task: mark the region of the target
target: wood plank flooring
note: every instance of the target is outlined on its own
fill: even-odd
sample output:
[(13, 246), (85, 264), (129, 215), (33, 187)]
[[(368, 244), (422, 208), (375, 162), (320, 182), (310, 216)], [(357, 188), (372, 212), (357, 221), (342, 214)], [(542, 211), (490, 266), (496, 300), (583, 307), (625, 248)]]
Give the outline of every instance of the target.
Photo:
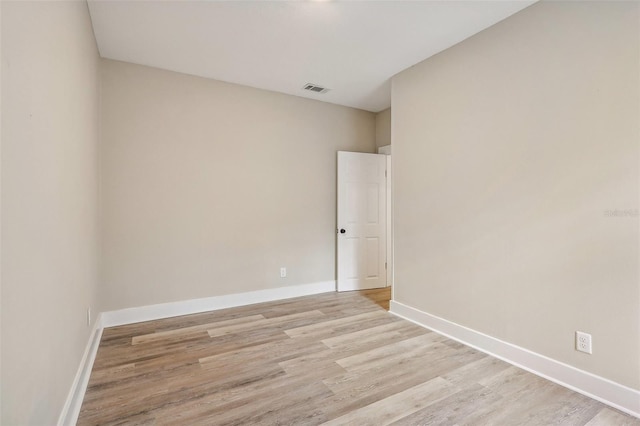
[(357, 293), (367, 298), (377, 304), (383, 308), (388, 311), (390, 306), (391, 294), (391, 287), (386, 287), (384, 288), (358, 291)]
[(389, 314), (374, 301), (383, 302), (383, 294), (350, 292), (325, 294), (104, 329), (78, 422), (79, 425), (149, 424), (168, 425), (388, 425), (640, 425), (640, 421), (588, 398)]

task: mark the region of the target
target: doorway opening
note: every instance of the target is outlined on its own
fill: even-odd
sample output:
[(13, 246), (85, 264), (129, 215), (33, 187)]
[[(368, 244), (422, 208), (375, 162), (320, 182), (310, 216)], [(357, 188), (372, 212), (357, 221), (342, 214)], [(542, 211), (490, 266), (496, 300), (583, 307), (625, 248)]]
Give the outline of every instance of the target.
[(347, 152), (338, 152), (337, 271), (337, 291), (358, 290), (378, 304), (388, 307), (393, 281), (393, 264), (391, 206), (391, 160), (390, 147), (381, 147), (378, 154)]

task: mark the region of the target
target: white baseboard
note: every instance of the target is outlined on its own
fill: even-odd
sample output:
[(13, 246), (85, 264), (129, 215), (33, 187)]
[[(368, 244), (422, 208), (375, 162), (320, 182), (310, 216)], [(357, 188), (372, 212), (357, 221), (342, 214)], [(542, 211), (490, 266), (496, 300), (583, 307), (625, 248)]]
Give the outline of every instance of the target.
[(327, 281), (301, 285), (291, 286), (218, 296), (145, 306), (105, 312), (102, 315), (103, 327), (108, 327), (184, 315), (247, 305), (316, 294), (335, 291), (336, 287), (335, 281)]
[(636, 417), (640, 417), (640, 391), (625, 386), (542, 355), (471, 329), (392, 300), (390, 304), (390, 313), (403, 318), (476, 349), (563, 386), (613, 407)]
[(98, 315), (95, 322), (86, 347), (76, 374), (62, 411), (58, 419), (57, 426), (75, 425), (79, 415), (84, 395), (86, 391), (92, 368), (97, 352), (103, 329), (101, 315)]

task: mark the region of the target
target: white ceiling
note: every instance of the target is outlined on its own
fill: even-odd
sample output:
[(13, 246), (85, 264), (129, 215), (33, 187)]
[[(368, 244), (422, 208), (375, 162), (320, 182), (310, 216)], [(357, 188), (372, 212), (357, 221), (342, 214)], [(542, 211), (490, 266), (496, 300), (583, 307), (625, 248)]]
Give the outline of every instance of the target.
[[(190, 1), (88, 0), (89, 8), (101, 57), (145, 65), (300, 96), (377, 112), (390, 107), (390, 78), (397, 73), (453, 45), (528, 6), (535, 1), (397, 1)], [(302, 90), (304, 83), (313, 83), (331, 89), (328, 93), (318, 94)]]

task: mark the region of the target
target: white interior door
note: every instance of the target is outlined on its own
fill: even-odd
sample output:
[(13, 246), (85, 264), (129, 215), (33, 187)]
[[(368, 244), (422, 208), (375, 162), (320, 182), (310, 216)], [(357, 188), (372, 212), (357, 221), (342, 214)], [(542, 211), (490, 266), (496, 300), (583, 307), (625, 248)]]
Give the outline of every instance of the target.
[(338, 291), (344, 291), (386, 287), (386, 156), (379, 154), (356, 153), (339, 151), (338, 155), (337, 222), (338, 228), (337, 261)]

